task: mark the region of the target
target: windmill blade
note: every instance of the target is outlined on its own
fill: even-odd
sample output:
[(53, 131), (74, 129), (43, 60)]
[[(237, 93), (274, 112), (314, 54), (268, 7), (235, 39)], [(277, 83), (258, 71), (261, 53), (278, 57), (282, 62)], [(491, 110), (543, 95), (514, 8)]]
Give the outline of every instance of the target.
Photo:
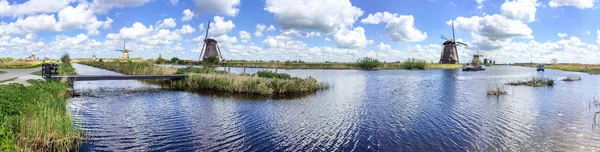
[(116, 50), (114, 51), (118, 51), (122, 52), (124, 50)]
[(222, 56), (222, 52), (221, 54), (220, 48), (218, 44), (218, 42), (216, 45), (219, 57), (222, 59), (220, 60), (224, 60), (224, 58)]
[(201, 61), (202, 60), (204, 55), (202, 54), (204, 54), (204, 50), (206, 43), (205, 41), (204, 44), (202, 46), (200, 54), (199, 61)]
[(205, 41), (207, 38), (210, 27), (210, 22), (211, 22), (209, 19), (207, 26), (205, 37)]
[(456, 43), (466, 46), (469, 46), (465, 43), (456, 41)]
[(448, 41), (454, 41), (449, 39), (448, 39), (444, 37), (441, 38)]

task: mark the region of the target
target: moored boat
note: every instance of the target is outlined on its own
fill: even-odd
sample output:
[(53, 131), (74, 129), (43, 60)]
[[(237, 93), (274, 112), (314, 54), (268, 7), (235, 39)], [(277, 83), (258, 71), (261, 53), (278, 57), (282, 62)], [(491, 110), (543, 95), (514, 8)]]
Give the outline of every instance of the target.
[(545, 65), (537, 65), (537, 71), (541, 71), (544, 72), (545, 70)]

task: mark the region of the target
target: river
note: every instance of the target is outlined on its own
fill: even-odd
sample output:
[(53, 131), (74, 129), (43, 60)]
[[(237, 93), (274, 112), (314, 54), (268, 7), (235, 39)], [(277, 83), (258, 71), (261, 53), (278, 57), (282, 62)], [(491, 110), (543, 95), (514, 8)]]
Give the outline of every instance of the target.
[[(74, 82), (75, 92), (83, 94), (70, 100), (68, 106), (77, 126), (81, 128), (88, 139), (81, 147), (81, 151), (313, 151), (540, 151), (590, 151), (600, 149), (600, 131), (594, 121), (594, 113), (600, 109), (589, 105), (596, 95), (600, 95), (600, 76), (581, 73), (552, 70), (537, 73), (534, 68), (507, 66), (492, 66), (485, 71), (475, 72), (463, 72), (459, 70), (383, 70), (373, 71), (351, 70), (277, 70), (295, 76), (312, 77), (330, 84), (331, 88), (308, 95), (294, 97), (276, 98), (252, 97), (214, 93), (165, 90), (158, 86), (137, 81), (104, 81)], [(498, 97), (486, 95), (487, 88), (497, 83), (501, 84), (511, 80), (542, 76), (559, 79), (570, 75), (580, 75), (583, 80), (574, 82), (557, 81), (554, 87), (509, 86), (508, 95)], [(73, 65), (79, 75), (118, 74), (114, 72), (77, 64)], [(240, 72), (239, 67), (230, 70)], [(259, 69), (246, 69), (250, 72)]]

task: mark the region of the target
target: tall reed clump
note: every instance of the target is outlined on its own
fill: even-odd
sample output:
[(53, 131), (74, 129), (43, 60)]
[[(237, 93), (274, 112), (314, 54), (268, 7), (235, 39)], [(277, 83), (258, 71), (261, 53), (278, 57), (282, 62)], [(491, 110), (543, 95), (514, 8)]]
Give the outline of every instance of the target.
[(370, 70), (375, 69), (378, 65), (379, 67), (380, 63), (377, 59), (369, 57), (365, 57), (358, 59), (357, 63), (359, 67), (365, 70)]
[(238, 93), (244, 93), (266, 95), (296, 93), (301, 93), (315, 91), (324, 87), (318, 83), (316, 79), (312, 78), (307, 78), (303, 79), (301, 78), (279, 79), (275, 78), (275, 79), (264, 78), (253, 76), (248, 76), (221, 74), (201, 74), (199, 75), (192, 75), (182, 80), (172, 82), (171, 86), (178, 89), (209, 89), (219, 91)]
[(189, 66), (185, 68), (180, 68), (176, 70), (175, 74), (182, 74), (195, 73), (199, 74), (206, 73), (225, 74), (229, 74), (229, 72), (221, 70), (216, 70), (212, 68), (206, 68), (204, 67), (200, 68)]
[(553, 86), (555, 80), (550, 78), (540, 77), (531, 77), (531, 78), (523, 80), (519, 80), (511, 81), (506, 84), (511, 85), (521, 85), (537, 87), (540, 86)]
[(265, 70), (261, 70), (255, 73), (255, 75), (259, 76), (257, 77), (266, 78), (274, 78), (285, 79), (289, 79), (292, 77), (289, 74), (285, 73), (278, 73), (270, 71)]
[(409, 58), (402, 64), (403, 68), (408, 69), (425, 69), (427, 65), (426, 61), (421, 59)]
[(505, 86), (501, 84), (497, 84), (490, 86), (487, 91), (488, 96), (489, 95), (498, 96), (505, 95), (507, 94), (507, 90), (506, 86)]
[(172, 68), (162, 67), (157, 66), (147, 63), (123, 62), (125, 63), (119, 62), (82, 62), (82, 64), (84, 64), (95, 67), (109, 70), (129, 75), (162, 75), (173, 74), (178, 71), (177, 70), (176, 68)]
[(24, 86), (20, 84), (0, 85), (0, 151), (74, 151), (79, 147), (82, 141), (81, 134), (74, 126), (72, 120), (67, 111), (65, 100), (68, 98), (67, 85), (58, 81), (53, 81), (45, 82), (41, 80), (30, 81), (32, 86)]
[(568, 76), (560, 80), (563, 81), (579, 81), (583, 79), (579, 76)]

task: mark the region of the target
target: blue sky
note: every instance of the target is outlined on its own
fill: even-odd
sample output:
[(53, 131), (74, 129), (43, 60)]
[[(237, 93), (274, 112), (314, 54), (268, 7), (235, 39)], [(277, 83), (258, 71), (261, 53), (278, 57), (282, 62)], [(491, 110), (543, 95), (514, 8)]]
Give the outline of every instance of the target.
[[(450, 22), (455, 21), (457, 39), (470, 45), (459, 49), (459, 53), (464, 64), (477, 49), (483, 54), (501, 63), (520, 62), (548, 62), (555, 57), (560, 62), (599, 63), (600, 22), (597, 18), (600, 13), (595, 0), (420, 0), (407, 1), (387, 0), (269, 0), (260, 1), (236, 0), (50, 0), (15, 1), (0, 0), (0, 57), (24, 58), (31, 54), (56, 58), (66, 52), (75, 57), (89, 57), (93, 55), (106, 58), (121, 57), (115, 50), (122, 48), (123, 39), (128, 41), (128, 49), (134, 50), (129, 57), (156, 58), (160, 52), (167, 58), (197, 59), (208, 20), (214, 20), (209, 37), (217, 39), (226, 59), (265, 60), (302, 60), (319, 62), (325, 60), (347, 62), (359, 57), (370, 56), (386, 61), (401, 61), (407, 58), (419, 58), (437, 62), (442, 48), (440, 34), (452, 38)], [(184, 17), (187, 9), (193, 16)]]

